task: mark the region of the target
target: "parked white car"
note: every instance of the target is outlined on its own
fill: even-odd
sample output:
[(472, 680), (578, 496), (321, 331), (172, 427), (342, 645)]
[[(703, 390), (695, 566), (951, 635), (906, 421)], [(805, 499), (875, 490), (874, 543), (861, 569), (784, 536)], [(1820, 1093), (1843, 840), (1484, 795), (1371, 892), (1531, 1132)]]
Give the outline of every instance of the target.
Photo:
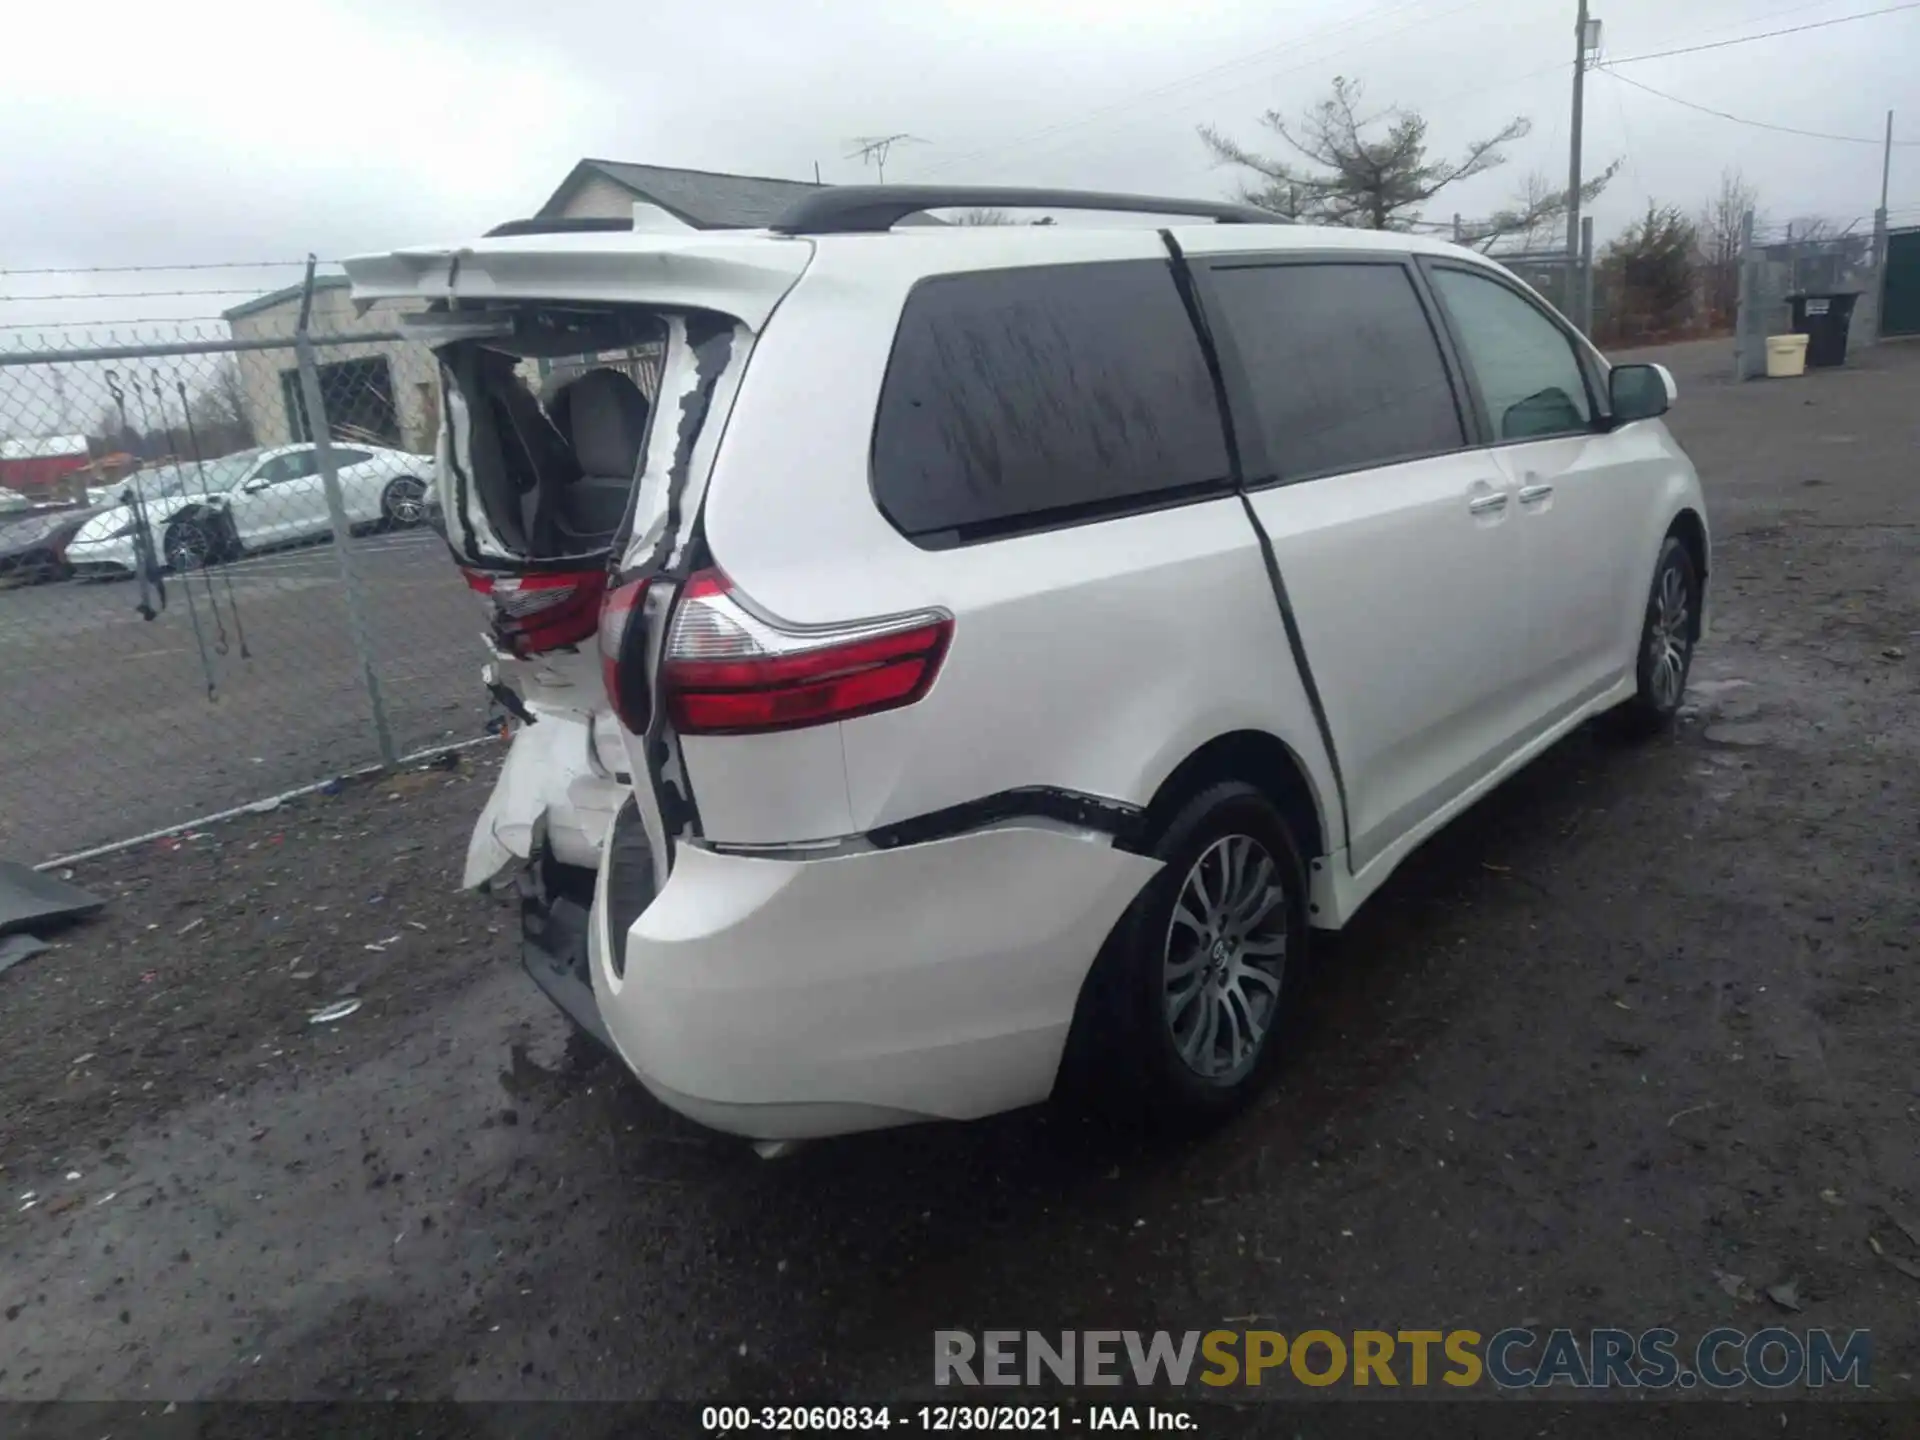
[[(262, 549), (327, 537), (333, 529), (315, 447), (308, 443), (243, 451), (199, 464), (189, 462), (129, 477), (118, 489), (123, 505), (85, 525), (66, 551), (76, 575), (132, 575), (138, 567), (136, 539), (143, 512), (161, 563), (176, 571), (200, 568)], [(332, 445), (343, 502), (350, 524), (411, 527), (427, 519), (434, 473), (432, 457), (345, 441)]]
[[(529, 970), (666, 1104), (710, 1126), (770, 1141), (988, 1113), (1045, 1099), (1069, 1066), (1139, 1111), (1199, 1126), (1241, 1105), (1280, 1058), (1312, 928), (1339, 929), (1414, 848), (1577, 725), (1606, 710), (1642, 730), (1672, 721), (1704, 623), (1709, 554), (1702, 487), (1660, 418), (1676, 393), (1663, 367), (1610, 364), (1532, 291), (1480, 254), (1411, 235), (1277, 225), (1244, 207), (1062, 193), (857, 187), (820, 191), (768, 231), (670, 236), (523, 222), (476, 242), (349, 261), (356, 299), (430, 303), (423, 331), (448, 377), (439, 470), (450, 541), (493, 608), (495, 691), (524, 718), (470, 851), (469, 881), (518, 874)], [(1020, 205), (1165, 214), (1167, 225), (889, 229), (922, 208)], [(574, 353), (587, 373), (543, 403), (524, 382), (527, 359)]]

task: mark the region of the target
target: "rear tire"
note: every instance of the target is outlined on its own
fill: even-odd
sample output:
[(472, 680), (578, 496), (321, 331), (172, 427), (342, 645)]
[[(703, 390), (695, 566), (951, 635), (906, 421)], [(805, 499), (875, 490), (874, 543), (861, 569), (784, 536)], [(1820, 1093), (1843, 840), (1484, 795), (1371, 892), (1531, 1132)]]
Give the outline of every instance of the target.
[(1202, 1132), (1239, 1110), (1264, 1084), (1289, 1042), (1306, 961), (1306, 873), (1297, 843), (1281, 814), (1263, 792), (1241, 781), (1227, 781), (1202, 790), (1179, 809), (1147, 852), (1165, 863), (1117, 924), (1087, 977), (1069, 1044), (1069, 1088), (1115, 1116), (1176, 1133)]
[(169, 525), (164, 536), (162, 551), (167, 566), (179, 574), (207, 567), (214, 555), (215, 540), (206, 527), (195, 519), (177, 519)]
[(1618, 717), (1621, 728), (1629, 738), (1650, 736), (1670, 727), (1683, 704), (1701, 613), (1700, 583), (1690, 550), (1676, 537), (1670, 535), (1664, 540), (1654, 571), (1636, 655), (1636, 694), (1619, 708)]

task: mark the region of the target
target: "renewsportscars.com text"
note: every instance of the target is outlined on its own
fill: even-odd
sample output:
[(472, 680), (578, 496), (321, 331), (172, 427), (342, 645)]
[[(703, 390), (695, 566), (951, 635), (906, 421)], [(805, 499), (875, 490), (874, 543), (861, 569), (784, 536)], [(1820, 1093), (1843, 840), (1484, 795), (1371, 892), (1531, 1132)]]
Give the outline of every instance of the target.
[(1453, 1387), (1637, 1389), (1827, 1386), (1871, 1387), (1872, 1344), (1869, 1331), (1714, 1328), (1688, 1344), (1672, 1329), (1550, 1329), (1508, 1327), (1486, 1336), (1475, 1330), (1239, 1331), (935, 1331), (934, 1379), (937, 1386), (1033, 1386), (1051, 1383), (1081, 1386), (1302, 1386)]

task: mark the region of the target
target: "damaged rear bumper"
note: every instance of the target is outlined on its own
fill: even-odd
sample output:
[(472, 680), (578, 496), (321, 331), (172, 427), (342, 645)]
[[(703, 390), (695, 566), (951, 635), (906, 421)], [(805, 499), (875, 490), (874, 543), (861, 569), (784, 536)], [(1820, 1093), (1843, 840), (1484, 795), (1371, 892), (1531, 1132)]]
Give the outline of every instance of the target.
[(1112, 926), (1160, 863), (1114, 847), (1102, 834), (1010, 825), (922, 843), (814, 860), (759, 859), (683, 845), (664, 885), (623, 872), (644, 850), (621, 841), (639, 829), (629, 808), (613, 826), (595, 895), (590, 943), (594, 992), (617, 1053), (659, 1100), (704, 1125), (758, 1139), (811, 1138), (929, 1119), (968, 1119), (1041, 1101), (1051, 1093), (1083, 980)]
[(592, 989), (588, 942), (594, 873), (557, 864), (545, 851), (522, 871), (518, 883), (521, 918), (523, 967), (536, 984), (575, 1026), (611, 1051), (614, 1047), (601, 1017)]

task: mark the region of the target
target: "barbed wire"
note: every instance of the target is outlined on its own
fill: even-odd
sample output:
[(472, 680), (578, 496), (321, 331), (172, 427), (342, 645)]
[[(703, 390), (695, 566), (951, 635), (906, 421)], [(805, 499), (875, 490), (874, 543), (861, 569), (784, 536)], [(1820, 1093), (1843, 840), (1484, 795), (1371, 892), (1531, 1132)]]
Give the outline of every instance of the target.
[(195, 289), (145, 291), (71, 292), (44, 294), (22, 294), (0, 295), (0, 303), (47, 301), (81, 301), (226, 296), (257, 296), (263, 293), (259, 286), (241, 288)]
[(110, 331), (115, 328), (145, 325), (199, 325), (225, 322), (225, 317), (216, 314), (169, 317), (139, 317), (128, 319), (105, 319), (25, 321), (0, 322), (0, 330), (59, 330), (88, 329)]
[[(20, 268), (0, 267), (0, 276), (24, 276), (179, 272), (236, 269), (304, 268), (306, 260), (279, 260), (275, 261), (249, 261), (197, 262), (170, 265), (162, 264)], [(323, 266), (338, 262), (320, 261)]]

